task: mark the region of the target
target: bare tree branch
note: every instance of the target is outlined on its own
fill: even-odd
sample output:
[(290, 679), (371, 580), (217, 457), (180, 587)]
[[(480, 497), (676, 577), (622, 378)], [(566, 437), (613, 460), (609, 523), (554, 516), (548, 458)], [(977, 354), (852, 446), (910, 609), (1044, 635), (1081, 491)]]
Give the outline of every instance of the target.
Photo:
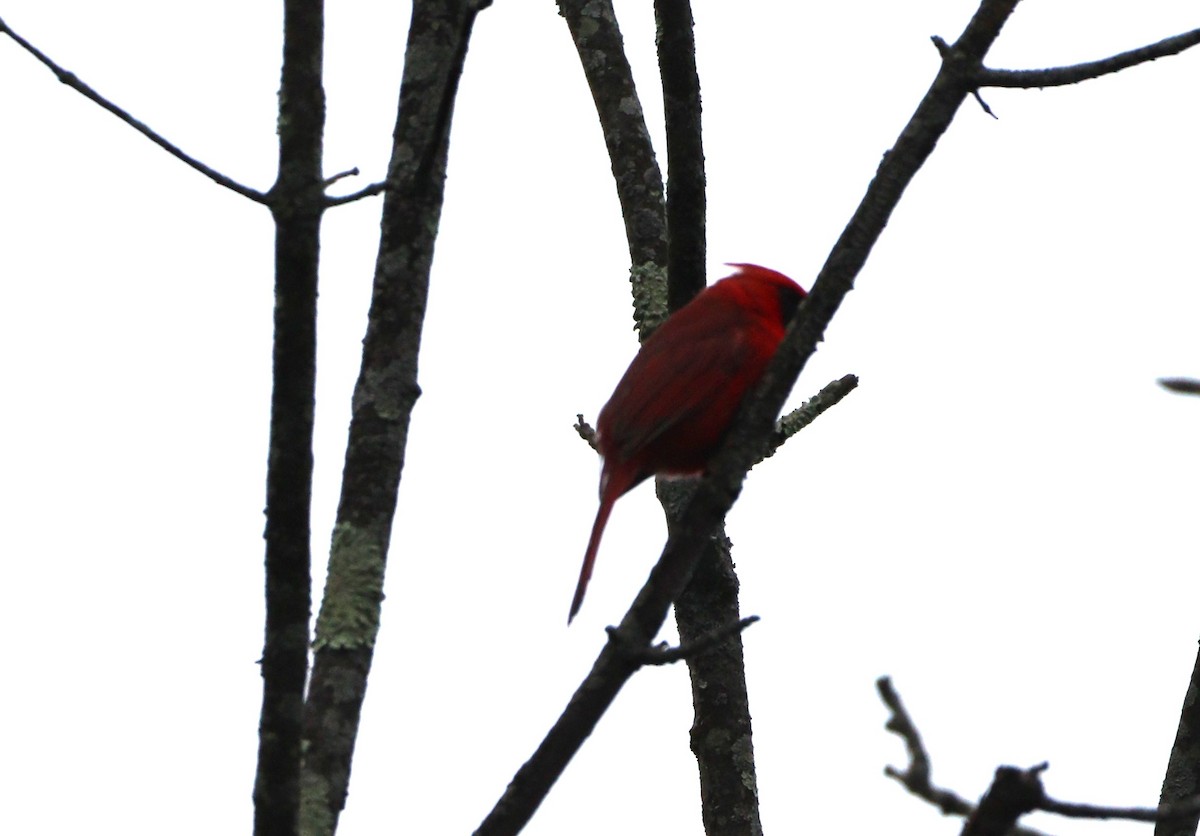
[(1176, 822), (1194, 817), (1200, 812), (1200, 796), (1193, 795), (1176, 803), (1170, 804), (1163, 804), (1156, 808), (1120, 807), (1062, 802), (1043, 796), (1036, 809), (1072, 818), (1109, 820), (1114, 819), (1148, 822)]
[(315, 396), (316, 328), (320, 225), (323, 212), (321, 168), (325, 105), (322, 77), (324, 21), (322, 2), (285, 0), (279, 123), (279, 166), (271, 206), (276, 228), (274, 334), (265, 531), (266, 619), (262, 667), (263, 685), (258, 762), (254, 791), (256, 836), (292, 836), (297, 833), (301, 798), (300, 773), (303, 703), (308, 664), (311, 581), (310, 524)]
[[(702, 112), (692, 9), (689, 0), (654, 0), (659, 68), (663, 90), (668, 168), (666, 213), (668, 246), (667, 293), (669, 311), (677, 311), (704, 289), (706, 257), (706, 181), (702, 134)], [(694, 716), (689, 742), (698, 765), (702, 819), (707, 833), (762, 834), (751, 719), (740, 629), (708, 653), (683, 653), (689, 670)], [(682, 648), (697, 647), (740, 622), (739, 585), (728, 540), (720, 529), (707, 544), (690, 582), (676, 601), (674, 611)], [(658, 481), (657, 488), (671, 528), (692, 490), (686, 483)]]
[(1049, 766), (1046, 762), (1024, 770), (1009, 766), (998, 767), (992, 784), (976, 807), (954, 793), (934, 786), (930, 780), (930, 760), (917, 729), (888, 677), (881, 677), (876, 684), (881, 697), (892, 713), (885, 727), (902, 738), (909, 753), (909, 766), (902, 771), (888, 765), (885, 774), (899, 781), (914, 795), (938, 807), (942, 813), (966, 816), (967, 820), (962, 831), (963, 836), (1040, 836), (1039, 831), (1017, 826), (1019, 817), (1036, 810), (1072, 818), (1095, 819), (1117, 819), (1151, 822), (1179, 822), (1200, 813), (1200, 796), (1193, 794), (1171, 804), (1162, 804), (1157, 808), (1115, 807), (1058, 801), (1046, 795), (1040, 776)]
[[(762, 834), (750, 712), (742, 639), (739, 631), (707, 653), (687, 657), (694, 715), (689, 737), (700, 775), (701, 811), (706, 833)], [(734, 567), (731, 542), (725, 535), (722, 520), (712, 535), (708, 537), (688, 583), (675, 601), (675, 619), (683, 647), (702, 645), (707, 638), (740, 621), (739, 580)], [(669, 533), (675, 528), (696, 486), (692, 480), (657, 480), (655, 487), (666, 511)]]
[[(1180, 716), (1164, 776), (1159, 799), (1160, 807), (1182, 803), (1200, 793), (1200, 653), (1198, 653), (1183, 699)], [(1200, 823), (1200, 812), (1186, 816), (1162, 821), (1155, 826), (1155, 836), (1194, 836)]]
[(1040, 776), (1048, 769), (1048, 762), (1024, 770), (1010, 766), (1002, 766), (997, 769), (993, 783), (969, 818), (962, 832), (964, 836), (999, 836), (1022, 829), (1015, 826), (1020, 816), (1033, 811), (1047, 812), (1069, 818), (1097, 820), (1122, 820), (1148, 822), (1165, 822), (1188, 818), (1200, 813), (1200, 796), (1193, 796), (1178, 803), (1151, 808), (1131, 807), (1117, 807), (1058, 801), (1046, 795)]
[(1188, 378), (1161, 378), (1158, 382), (1162, 387), (1170, 391), (1182, 394), (1200, 395), (1200, 380)]
[(997, 769), (992, 783), (978, 804), (968, 815), (960, 836), (1003, 836), (1018, 830), (1017, 823), (1021, 816), (1036, 809), (1045, 796), (1039, 776), (1049, 765), (1044, 763), (1026, 770), (1003, 765)]
[[(1182, 803), (1200, 794), (1200, 653), (1198, 653), (1185, 692), (1175, 735), (1164, 774), (1159, 800), (1160, 808)], [(1158, 821), (1155, 827), (1155, 836), (1194, 836), (1200, 823), (1200, 810), (1189, 814)], [(1174, 377), (1159, 379), (1158, 383), (1169, 391), (1190, 395), (1200, 395), (1200, 380), (1190, 378)]]
[(355, 388), (340, 499), (332, 538), (327, 585), (317, 621), (312, 679), (304, 712), (305, 743), (301, 832), (307, 836), (329, 836), (334, 833), (347, 795), (352, 759), (378, 630), (385, 570), (412, 409), (420, 393), (417, 378), (418, 358), (434, 247), (443, 200), (451, 116), (476, 13), (487, 5), (487, 0), (417, 0), (413, 3), (394, 138), (381, 219), (382, 230), (360, 372)]
[(608, 151), (621, 209), (631, 261), (631, 279), (634, 295), (634, 320), (643, 338), (667, 316), (666, 291), (667, 237), (662, 175), (656, 160), (611, 0), (558, 0), (559, 11), (566, 21), (594, 100)]
[[(885, 727), (902, 738), (909, 753), (909, 765), (903, 770), (890, 766), (885, 767), (885, 774), (901, 783), (914, 795), (938, 807), (943, 815), (972, 816), (976, 810), (975, 806), (951, 791), (937, 787), (931, 783), (931, 762), (915, 725), (903, 704), (889, 677), (881, 677), (876, 683), (879, 694), (891, 713)], [(1022, 827), (1012, 827), (998, 832), (1009, 832), (1010, 836), (1044, 836), (1038, 831)], [(992, 814), (988, 812), (984, 821), (990, 820)]]
[(943, 814), (966, 816), (974, 808), (969, 802), (952, 792), (935, 786), (931, 781), (931, 764), (918, 730), (904, 706), (889, 677), (882, 677), (875, 683), (881, 698), (891, 713), (885, 728), (901, 737), (905, 744), (909, 757), (909, 765), (903, 770), (890, 766), (885, 766), (885, 774), (901, 783), (913, 794), (938, 807)]
[(298, 831), (302, 710), (307, 673), (311, 598), (310, 510), (313, 461), (312, 440), (315, 397), (316, 312), (320, 222), (324, 206), (312, 197), (320, 195), (324, 102), (322, 82), (323, 3), (286, 0), (284, 11), (284, 44), (280, 102), (279, 175), (271, 193), (280, 199), (272, 205), (276, 229), (275, 329), (266, 512), (266, 631), (262, 663), (264, 686), (260, 728), (259, 760), (254, 792), (256, 836), (290, 836)]
[(64, 69), (12, 29), (0, 18), (0, 32), (7, 35), (22, 48), (53, 72), (59, 81), (114, 115), (175, 157), (218, 184), (258, 203), (267, 204), (269, 199), (267, 194), (244, 185), (213, 169), (191, 156), (89, 86), (73, 73)]
[(326, 198), (326, 205), (330, 207), (342, 205), (362, 199), (380, 194), (387, 190), (388, 186), (388, 181), (381, 181), (371, 184), (357, 191), (346, 195), (338, 196), (330, 196)]
[(1182, 34), (1164, 39), (1158, 42), (1099, 60), (1068, 66), (1036, 70), (998, 70), (980, 66), (975, 75), (978, 87), (1039, 88), (1067, 85), (1096, 78), (1164, 57), (1175, 55), (1200, 43), (1200, 28)]
[(353, 167), (353, 168), (340, 172), (325, 179), (323, 184), (325, 189), (341, 180), (350, 177), (358, 176), (361, 173), (357, 167)]
[(660, 76), (662, 80), (668, 166), (666, 213), (668, 248), (668, 310), (673, 312), (681, 308), (706, 287), (706, 181), (703, 149), (700, 86), (696, 62), (691, 0), (654, 0)]
[[(768, 442), (767, 449), (755, 462), (756, 465), (768, 458), (772, 457), (787, 440), (812, 423), (815, 419), (840, 402), (857, 387), (859, 380), (856, 375), (850, 374), (831, 382), (799, 407), (779, 419)], [(585, 421), (582, 414), (577, 414), (577, 421), (574, 428), (580, 436), (593, 450), (597, 450), (595, 429)]]
[[(761, 386), (740, 410), (732, 431), (713, 460), (638, 597), (618, 627), (626, 646), (648, 646), (663, 624), (670, 606), (683, 591), (711, 534), (738, 496), (747, 471), (759, 454), (796, 379), (849, 290), (904, 192), (973, 88), (973, 76), (1018, 0), (984, 0), (940, 69), (932, 85), (891, 150), (885, 156), (860, 205), (832, 251), (806, 302), (799, 308)], [(538, 749), (521, 768), (476, 833), (492, 836), (517, 833), (533, 814), (551, 786), (637, 667), (609, 642), (601, 652), (592, 669)]]
[[(646, 666), (661, 666), (705, 654), (733, 635), (738, 634), (760, 620), (758, 616), (749, 616), (721, 626), (690, 641), (671, 647), (665, 642), (653, 647), (624, 648), (637, 661)], [(621, 635), (615, 627), (606, 628), (612, 641), (622, 641)]]
[(857, 387), (859, 381), (856, 375), (850, 374), (829, 383), (814, 396), (799, 407), (778, 420), (769, 441), (767, 450), (756, 460), (755, 464), (773, 456), (780, 446), (798, 432), (808, 426), (819, 416), (842, 400)]

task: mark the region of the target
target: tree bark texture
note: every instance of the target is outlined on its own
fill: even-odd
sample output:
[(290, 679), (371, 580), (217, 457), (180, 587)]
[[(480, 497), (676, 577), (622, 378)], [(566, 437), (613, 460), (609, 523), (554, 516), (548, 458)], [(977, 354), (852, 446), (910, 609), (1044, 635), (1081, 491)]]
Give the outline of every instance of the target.
[(483, 3), (470, 0), (417, 0), (413, 3), (392, 153), (383, 204), (381, 237), (361, 366), (355, 389), (340, 500), (331, 545), (328, 579), (316, 627), (314, 666), (305, 713), (301, 829), (306, 836), (328, 836), (334, 832), (347, 795), (353, 754), (379, 623), (385, 569), (412, 410), (418, 397), (417, 364), (435, 241), (442, 207), (451, 115), (474, 18)]
[(275, 223), (275, 294), (273, 364), (266, 512), (266, 624), (261, 670), (264, 681), (258, 763), (254, 791), (256, 836), (293, 836), (297, 831), (300, 797), (301, 728), (308, 659), (311, 592), (310, 515), (313, 460), (312, 445), (315, 391), (316, 319), (319, 236), (324, 199), (321, 165), (325, 104), (322, 82), (323, 2), (287, 0), (284, 10), (284, 40), (278, 128), (279, 166), (277, 181), (268, 195)]

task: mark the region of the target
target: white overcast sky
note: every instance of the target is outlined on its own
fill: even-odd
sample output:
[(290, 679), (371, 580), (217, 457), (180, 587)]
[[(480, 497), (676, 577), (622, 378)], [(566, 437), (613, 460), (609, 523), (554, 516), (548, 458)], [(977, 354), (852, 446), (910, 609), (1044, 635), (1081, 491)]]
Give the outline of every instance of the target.
[[(796, 404), (842, 373), (858, 373), (861, 388), (753, 473), (729, 520), (746, 612), (763, 617), (745, 636), (763, 817), (767, 833), (838, 832), (957, 833), (958, 827), (881, 775), (905, 758), (872, 685), (890, 673), (924, 734), (938, 782), (973, 798), (1000, 764), (1051, 763), (1047, 789), (1061, 799), (1119, 804), (1155, 803), (1200, 630), (1195, 512), (1200, 495), (1200, 400), (1162, 392), (1156, 377), (1200, 374), (1197, 52), (1070, 88), (985, 93), (998, 121), (968, 102), (905, 198), (792, 398)], [(2, 540), (0, 627), (6, 640), (2, 777), (13, 834), (249, 832), (260, 680), (263, 503), (269, 387), (272, 231), (269, 213), (197, 175), (64, 86), (6, 39), (1, 41), (0, 343)], [(593, 418), (634, 352), (622, 225), (597, 120), (568, 33), (551, 0), (499, 0), (479, 17), (455, 113), (449, 179), (395, 534), (382, 628), (342, 834), (471, 832), (559, 712), (658, 556), (666, 532), (649, 486), (618, 502), (582, 614), (568, 630), (564, 619), (596, 502), (597, 461), (570, 428), (577, 411)], [(808, 285), (937, 68), (929, 36), (957, 37), (976, 2), (695, 2), (708, 164), (710, 281), (731, 261), (762, 262)], [(280, 3), (4, 0), (0, 16), (60, 62), (205, 162), (261, 190), (273, 181)], [(685, 669), (645, 670), (628, 685), (527, 830), (528, 834), (701, 834)], [(329, 212), (324, 224), (313, 542), (318, 567), (327, 553), (377, 237), (378, 199)], [(365, 184), (384, 174), (409, 11), (405, 3), (329, 3), (327, 172), (360, 166)], [(991, 53), (991, 66), (1029, 69), (1096, 58), (1196, 27), (1196, 4), (1182, 0), (1026, 0)], [(649, 2), (617, 6), (659, 155), (663, 147)], [(1069, 823), (1032, 816), (1027, 823), (1058, 833), (1147, 834), (1146, 825)]]

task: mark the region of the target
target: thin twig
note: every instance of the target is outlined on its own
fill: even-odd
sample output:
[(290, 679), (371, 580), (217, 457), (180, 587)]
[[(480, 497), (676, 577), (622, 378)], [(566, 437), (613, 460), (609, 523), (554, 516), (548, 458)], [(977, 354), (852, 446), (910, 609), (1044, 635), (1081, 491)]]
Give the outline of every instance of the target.
[[(761, 619), (757, 616), (748, 616), (726, 624), (695, 639), (672, 647), (664, 643), (651, 647), (624, 647), (625, 651), (636, 661), (643, 665), (658, 666), (694, 658), (703, 654), (735, 634), (740, 633)], [(616, 627), (607, 627), (610, 640), (620, 642), (624, 639)]]
[(998, 120), (998, 116), (993, 112), (991, 108), (982, 97), (978, 90), (973, 91), (973, 96), (983, 111), (994, 119)]
[(943, 814), (968, 815), (974, 807), (969, 802), (952, 792), (935, 786), (931, 782), (931, 763), (918, 731), (902, 702), (889, 677), (882, 677), (875, 682), (880, 697), (892, 713), (884, 727), (897, 735), (904, 741), (909, 757), (909, 764), (904, 770), (886, 765), (885, 774), (901, 783), (913, 794), (938, 807)]
[(1170, 391), (1181, 394), (1200, 395), (1200, 380), (1188, 378), (1176, 377), (1174, 378), (1162, 378), (1158, 380), (1159, 385)]
[(1193, 816), (1200, 812), (1200, 796), (1195, 796), (1182, 802), (1162, 805), (1156, 808), (1130, 807), (1113, 807), (1097, 805), (1063, 802), (1044, 796), (1036, 809), (1070, 818), (1097, 819), (1116, 819), (1147, 822), (1161, 822)]
[(331, 176), (326, 178), (323, 185), (327, 188), (342, 179), (354, 176), (358, 176), (360, 172), (356, 166), (350, 169)]
[(1161, 40), (1155, 43), (1098, 60), (1069, 66), (1035, 70), (999, 70), (982, 67), (977, 71), (975, 78), (979, 87), (1038, 88), (1067, 85), (1096, 78), (1164, 57), (1175, 55), (1200, 43), (1200, 28)]
[(172, 155), (218, 184), (260, 204), (269, 204), (270, 200), (267, 194), (244, 185), (221, 173), (192, 157), (148, 126), (100, 94), (73, 73), (63, 68), (12, 29), (0, 18), (0, 33), (6, 34), (20, 46), (53, 72), (60, 82), (75, 90), (139, 132)]
[(388, 189), (389, 185), (388, 181), (384, 180), (373, 183), (357, 191), (346, 195), (338, 196), (328, 196), (324, 204), (329, 207), (344, 205), (365, 198), (381, 194)]

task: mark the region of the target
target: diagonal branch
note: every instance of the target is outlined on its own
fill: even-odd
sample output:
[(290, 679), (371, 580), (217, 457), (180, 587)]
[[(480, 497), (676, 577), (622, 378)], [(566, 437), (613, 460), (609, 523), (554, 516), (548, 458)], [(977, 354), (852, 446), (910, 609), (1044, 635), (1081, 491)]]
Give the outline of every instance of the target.
[(557, 0), (580, 58), (587, 82), (595, 103), (611, 164), (630, 254), (634, 301), (634, 319), (643, 338), (667, 316), (666, 296), (667, 234), (662, 176), (654, 152), (611, 0)]
[(496, 836), (517, 833), (533, 815), (545, 795), (638, 666), (614, 647), (648, 646), (665, 621), (669, 607), (685, 587), (712, 532), (735, 501), (749, 467), (765, 442), (794, 382), (859, 273), (906, 188), (934, 148), (973, 86), (973, 75), (1014, 8), (1018, 0), (984, 0), (944, 62), (933, 83), (894, 145), (886, 154), (859, 207), (833, 249), (808, 298), (796, 314), (762, 384), (741, 410), (732, 430), (671, 534), (657, 565), (618, 628), (624, 641), (608, 643), (558, 720), (528, 761), (520, 768), (499, 801), (475, 833)]
[(1096, 78), (1164, 57), (1175, 55), (1200, 43), (1200, 28), (1179, 35), (1167, 38), (1155, 43), (1099, 60), (1063, 67), (1034, 70), (999, 70), (982, 67), (977, 71), (975, 78), (979, 87), (1029, 88), (1039, 88), (1068, 85)]
[(218, 184), (258, 203), (265, 204), (270, 203), (267, 194), (241, 184), (192, 157), (148, 126), (100, 94), (72, 73), (61, 67), (0, 19), (0, 33), (6, 34), (21, 47), (53, 72), (60, 82), (75, 90), (139, 132), (172, 155)]
[(420, 393), (417, 378), (418, 358), (434, 248), (443, 201), (451, 117), (475, 17), (488, 0), (417, 0), (413, 3), (393, 145), (381, 218), (381, 238), (359, 376), (355, 386), (340, 498), (332, 537), (327, 583), (317, 622), (312, 676), (304, 712), (305, 745), (301, 831), (306, 836), (329, 836), (334, 833), (347, 796), (352, 759), (378, 631), (386, 565), (412, 410)]
[[(1168, 758), (1160, 793), (1159, 802), (1161, 806), (1178, 804), (1200, 793), (1200, 654), (1195, 661), (1183, 698), (1177, 729)], [(1155, 828), (1155, 836), (1195, 836), (1200, 819), (1200, 809), (1190, 814), (1158, 823)], [(1199, 384), (1192, 394), (1200, 394)]]

